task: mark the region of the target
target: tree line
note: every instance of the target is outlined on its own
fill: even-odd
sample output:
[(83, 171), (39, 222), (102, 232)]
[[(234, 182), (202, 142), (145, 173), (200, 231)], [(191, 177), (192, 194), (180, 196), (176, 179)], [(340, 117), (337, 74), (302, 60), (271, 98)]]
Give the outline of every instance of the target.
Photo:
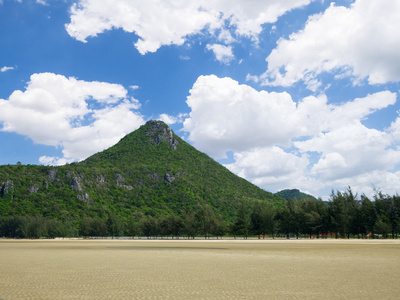
[(126, 220), (109, 211), (103, 218), (84, 217), (80, 220), (64, 221), (37, 216), (14, 216), (0, 217), (0, 236), (13, 238), (96, 237), (117, 237), (121, 236), (136, 237), (184, 237), (189, 238), (202, 237), (207, 238), (229, 236), (246, 238), (250, 236), (271, 237), (346, 238), (373, 238), (377, 237), (388, 238), (397, 238), (400, 228), (400, 195), (391, 196), (378, 192), (370, 199), (364, 195), (358, 196), (349, 188), (344, 191), (332, 191), (329, 201), (325, 202), (320, 199), (309, 198), (285, 201), (282, 207), (275, 207), (268, 203), (259, 201), (251, 206), (243, 200), (240, 204), (232, 221), (226, 221), (213, 208), (206, 204), (198, 205), (196, 209), (190, 210), (182, 210), (180, 215), (171, 214), (159, 216), (143, 215), (139, 211)]

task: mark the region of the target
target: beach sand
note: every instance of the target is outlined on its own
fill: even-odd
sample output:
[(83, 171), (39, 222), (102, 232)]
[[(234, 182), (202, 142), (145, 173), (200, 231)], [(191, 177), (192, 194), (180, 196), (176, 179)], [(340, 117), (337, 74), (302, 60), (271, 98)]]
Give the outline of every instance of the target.
[(13, 299), (399, 299), (400, 257), (400, 240), (327, 240), (118, 240), (0, 240), (0, 299), (6, 300)]

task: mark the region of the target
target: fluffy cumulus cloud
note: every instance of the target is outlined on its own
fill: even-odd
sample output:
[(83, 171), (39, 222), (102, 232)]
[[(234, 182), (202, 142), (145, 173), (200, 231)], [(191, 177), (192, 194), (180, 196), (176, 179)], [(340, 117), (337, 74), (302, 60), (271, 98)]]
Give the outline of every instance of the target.
[(262, 30), (262, 24), (276, 22), (277, 18), (290, 10), (309, 4), (312, 0), (288, 0), (284, 1), (278, 0), (263, 1), (253, 0), (249, 1), (235, 0), (199, 0), (189, 1), (183, 0), (173, 1), (169, 0), (165, 1), (149, 0), (145, 1), (137, 0), (106, 0), (102, 1), (92, 0), (82, 0), (72, 6), (70, 13), (71, 21), (66, 26), (68, 33), (79, 41), (86, 42), (88, 37), (93, 37), (105, 31), (120, 28), (127, 32), (135, 33), (139, 38), (135, 45), (141, 54), (157, 51), (161, 46), (174, 44), (181, 45), (191, 36), (204, 31), (216, 36), (219, 41), (228, 44), (235, 40), (231, 35), (245, 36), (257, 42), (258, 35)]
[(400, 25), (400, 0), (356, 0), (349, 8), (338, 6), (333, 3), (324, 13), (311, 16), (308, 20), (303, 30), (293, 34), (287, 39), (280, 39), (276, 47), (267, 58), (268, 70), (260, 77), (266, 85), (274, 85), (289, 86), (298, 81), (302, 81), (312, 90), (316, 90), (321, 84), (317, 76), (324, 72), (333, 72), (337, 78), (350, 77), (356, 85), (365, 79), (371, 84), (382, 84), (400, 80), (400, 35), (398, 29)]
[(293, 153), (288, 153), (276, 146), (250, 149), (251, 150), (240, 152), (234, 154), (235, 163), (224, 165), (233, 172), (259, 186), (266, 187), (269, 189), (280, 190), (282, 186), (291, 187), (302, 186), (300, 187), (307, 188), (307, 182), (313, 181), (305, 176), (309, 162), (307, 155), (297, 155)]
[[(400, 119), (395, 120), (385, 131), (369, 128), (362, 123), (372, 114), (377, 111), (395, 104), (398, 94), (387, 91), (379, 92), (339, 104), (329, 104), (326, 96), (310, 96), (295, 102), (288, 93), (269, 93), (265, 91), (258, 91), (247, 85), (242, 85), (229, 78), (219, 78), (212, 75), (199, 77), (190, 92), (187, 102), (191, 110), (189, 117), (184, 121), (184, 130), (189, 133), (188, 138), (198, 148), (216, 158), (224, 157), (228, 151), (234, 152), (234, 161), (226, 166), (234, 172), (265, 188), (277, 190), (290, 187), (298, 187), (317, 194), (319, 190), (327, 187), (352, 185), (369, 190), (372, 184), (383, 184), (387, 189), (390, 182), (394, 182), (397, 173), (393, 171), (400, 162), (399, 144), (400, 140)], [(387, 177), (392, 179), (386, 183), (379, 177), (373, 177), (373, 173), (381, 176), (382, 172)]]
[(295, 145), (303, 152), (319, 152), (322, 154), (321, 158), (312, 168), (312, 173), (320, 176), (325, 179), (334, 180), (342, 178), (349, 178), (360, 173), (367, 173), (377, 169), (390, 169), (400, 162), (400, 154), (397, 150), (389, 149), (393, 142), (392, 136), (386, 132), (370, 129), (364, 126), (360, 123), (355, 123), (332, 129), (328, 133), (323, 133), (304, 142), (295, 142)]
[(199, 150), (206, 151), (215, 157), (224, 157), (226, 151), (243, 151), (250, 147), (280, 145), (290, 145), (291, 138), (297, 135), (298, 128), (292, 126), (297, 123), (296, 105), (288, 93), (270, 93), (263, 91), (259, 92), (247, 85), (239, 85), (237, 81), (230, 78), (220, 78), (212, 76), (200, 76), (195, 83), (190, 91), (190, 95), (186, 101), (191, 110), (190, 117), (184, 121), (184, 130), (190, 133), (189, 138)]
[(83, 159), (114, 144), (126, 134), (139, 127), (144, 121), (141, 115), (136, 111), (140, 105), (138, 101), (132, 98), (128, 97), (126, 89), (120, 85), (101, 82), (88, 82), (51, 73), (32, 74), (25, 91), (14, 91), (7, 100), (0, 99), (0, 122), (3, 131), (13, 132), (29, 137), (36, 143), (53, 146), (61, 147), (63, 154), (63, 158), (42, 157), (40, 162), (51, 164), (61, 164), (72, 161)]

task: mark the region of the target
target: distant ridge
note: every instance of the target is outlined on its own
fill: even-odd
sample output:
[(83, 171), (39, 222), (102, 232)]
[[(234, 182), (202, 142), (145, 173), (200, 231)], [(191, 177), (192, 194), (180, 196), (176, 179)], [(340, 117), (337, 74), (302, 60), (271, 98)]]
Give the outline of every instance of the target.
[(284, 189), (286, 190), (282, 190), (276, 193), (276, 195), (287, 200), (291, 200), (310, 199), (317, 200), (314, 196), (301, 192), (297, 189)]

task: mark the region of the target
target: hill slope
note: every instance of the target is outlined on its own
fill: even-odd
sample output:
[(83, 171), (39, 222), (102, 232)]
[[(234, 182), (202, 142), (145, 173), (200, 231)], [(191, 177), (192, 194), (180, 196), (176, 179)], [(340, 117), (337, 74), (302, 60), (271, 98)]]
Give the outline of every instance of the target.
[(301, 192), (297, 189), (286, 189), (276, 193), (276, 195), (283, 198), (287, 200), (291, 200), (310, 199), (317, 200), (314, 196)]
[(102, 217), (111, 211), (122, 217), (127, 217), (136, 213), (155, 215), (171, 213), (180, 214), (183, 209), (191, 209), (203, 204), (208, 204), (227, 219), (231, 219), (242, 200), (252, 203), (259, 201), (268, 201), (278, 205), (282, 202), (281, 198), (265, 191), (237, 176), (175, 135), (167, 125), (159, 121), (149, 121), (137, 130), (126, 136), (114, 146), (90, 157), (83, 162), (57, 167), (26, 165), (12, 165), (0, 166), (0, 215), (35, 215), (63, 219), (73, 219), (85, 216)]

